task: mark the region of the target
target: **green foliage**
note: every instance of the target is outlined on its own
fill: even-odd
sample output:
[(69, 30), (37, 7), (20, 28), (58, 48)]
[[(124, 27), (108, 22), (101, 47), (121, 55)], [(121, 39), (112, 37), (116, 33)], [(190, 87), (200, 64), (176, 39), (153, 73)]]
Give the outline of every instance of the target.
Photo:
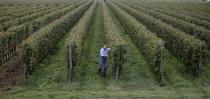
[[(79, 60), (79, 66), (75, 68), (76, 79), (77, 83), (83, 86), (87, 84), (91, 85), (93, 87), (89, 87), (88, 89), (97, 88), (102, 88), (101, 84), (100, 86), (94, 84), (103, 81), (104, 78), (99, 75), (97, 75), (97, 68), (99, 61), (99, 55), (100, 49), (104, 44), (105, 34), (103, 30), (102, 11), (101, 1), (97, 1), (97, 4), (96, 9), (94, 12), (93, 20), (89, 26), (86, 33), (82, 46), (81, 56)], [(109, 67), (109, 64), (108, 65)]]
[(81, 53), (82, 45), (83, 40), (86, 34), (88, 27), (91, 23), (93, 19), (94, 12), (96, 7), (96, 1), (83, 16), (80, 20), (76, 25), (77, 26), (74, 26), (70, 32), (65, 45), (68, 46), (74, 46), (72, 50), (73, 51), (72, 54), (72, 59), (73, 57), (72, 61), (74, 65), (78, 66)]
[(74, 5), (78, 6), (78, 4), (81, 4), (85, 2), (86, 1), (75, 1), (77, 2), (73, 2), (69, 4), (69, 3), (61, 5), (52, 4), (50, 5), (45, 6), (47, 7), (43, 6), (37, 6), (37, 8), (26, 10), (28, 11), (24, 11), (20, 13), (15, 13), (8, 16), (8, 15), (1, 17), (0, 18), (0, 22), (2, 22), (2, 24), (0, 24), (0, 30), (3, 31), (7, 31), (9, 28), (14, 27), (18, 25), (22, 24), (26, 22), (28, 23), (34, 19), (38, 18), (45, 15), (49, 14), (53, 12), (55, 12), (59, 10), (64, 10), (65, 7), (67, 9), (69, 7), (70, 7)]
[(116, 26), (113, 21), (111, 17), (107, 7), (104, 3), (103, 1), (103, 20), (104, 30), (106, 34), (106, 39), (110, 47), (111, 46), (112, 46), (112, 50), (111, 54), (112, 53), (111, 57), (110, 57), (112, 61), (111, 62), (111, 66), (113, 69), (112, 74), (113, 72), (115, 76), (116, 69), (118, 65), (120, 69), (121, 70), (119, 70), (120, 75), (125, 75), (127, 74), (123, 74), (120, 72), (123, 68), (122, 66), (126, 58), (125, 59), (125, 55), (127, 52), (127, 48), (125, 40), (121, 37), (120, 32), (120, 31)]
[(15, 45), (15, 41), (10, 39), (15, 37), (12, 35), (11, 34), (13, 33), (1, 32), (0, 33), (0, 38), (1, 36), (0, 42), (0, 46), (1, 44), (0, 49), (0, 55), (2, 55), (9, 49), (7, 48), (11, 48), (13, 45), (14, 43)]
[(19, 51), (21, 58), (23, 61), (28, 67), (29, 72), (31, 72), (36, 66), (48, 53), (52, 51), (51, 49), (52, 49), (57, 42), (64, 34), (64, 33), (68, 31), (70, 27), (72, 27), (79, 19), (84, 13), (92, 3), (91, 1), (89, 2), (88, 2), (74, 10), (68, 13), (64, 16), (57, 20), (45, 27), (36, 32), (23, 42)]
[(137, 6), (131, 5), (129, 5), (129, 6), (134, 8), (138, 10), (146, 13), (150, 15), (167, 23), (177, 28), (178, 28), (183, 31), (198, 38), (199, 39), (207, 42), (208, 47), (210, 48), (210, 31), (206, 29), (199, 26), (197, 26), (195, 25), (173, 17), (159, 13), (152, 10), (145, 9)]
[(146, 25), (149, 29), (165, 40), (166, 46), (169, 50), (171, 50), (174, 55), (180, 58), (180, 60), (184, 62), (186, 65), (185, 71), (190, 72), (193, 74), (198, 75), (200, 74), (196, 72), (198, 71), (196, 70), (200, 70), (205, 59), (205, 56), (204, 56), (207, 49), (206, 44), (206, 43), (199, 40), (194, 37), (187, 34), (177, 29), (176, 29), (169, 25), (164, 23), (161, 21), (154, 18), (139, 11), (130, 8), (130, 7), (118, 3), (118, 7), (119, 6), (127, 12), (128, 12), (133, 16), (139, 21)]
[(125, 56), (128, 50), (127, 51), (127, 46), (125, 45), (115, 45), (112, 50), (111, 55), (111, 63), (110, 61), (111, 64), (112, 72), (115, 77), (116, 73), (116, 70), (118, 66), (119, 68), (119, 78), (121, 75), (125, 75), (127, 74), (122, 74), (122, 69), (124, 69), (123, 65), (126, 60), (126, 57)]
[(8, 29), (8, 31), (0, 34), (0, 41), (1, 39), (0, 47), (4, 48), (5, 49), (3, 53), (7, 50), (11, 49), (11, 47), (15, 47), (17, 46), (25, 39), (31, 34), (33, 34), (33, 33), (49, 23), (53, 22), (55, 19), (59, 18), (64, 15), (70, 11), (74, 9), (78, 6), (84, 3), (85, 2), (79, 2), (79, 3), (68, 7), (57, 11), (34, 20), (26, 23), (24, 24), (19, 25), (15, 27)]
[[(155, 3), (150, 3), (149, 5), (156, 8), (157, 9), (162, 9), (163, 11), (174, 12), (178, 15), (177, 16), (178, 18), (180, 14), (185, 16), (189, 16), (194, 18), (196, 19), (200, 19), (201, 23), (204, 23), (201, 20), (208, 22), (210, 21), (210, 19), (209, 14), (208, 16), (210, 10), (209, 9), (209, 4), (208, 2), (204, 3), (205, 2), (200, 3), (202, 2), (198, 2), (194, 3), (196, 2), (180, 3), (179, 2), (173, 3), (165, 3), (167, 2), (161, 3), (157, 3), (157, 2)], [(186, 18), (187, 20), (190, 18)], [(192, 21), (193, 23), (193, 20)]]
[(160, 13), (165, 13), (163, 14), (169, 15), (176, 18), (186, 21), (190, 23), (192, 23), (198, 25), (199, 25), (205, 28), (210, 29), (210, 22), (209, 22), (205, 20), (203, 20), (190, 16), (178, 13), (175, 11), (170, 11), (166, 9), (158, 9), (158, 8), (147, 5), (147, 6), (144, 7), (147, 8), (148, 8)]
[[(50, 6), (46, 8), (39, 9), (35, 9), (35, 11), (31, 11), (31, 13), (23, 13), (25, 12), (15, 15), (11, 16), (7, 16), (9, 21), (3, 22), (0, 26), (0, 30), (3, 31), (7, 31), (9, 28), (17, 26), (24, 23), (25, 22), (30, 21), (39, 17), (50, 13), (56, 11), (56, 9), (59, 10), (66, 7), (68, 5), (65, 5), (61, 6), (56, 6), (58, 7), (54, 6)], [(41, 11), (36, 11), (39, 10)]]
[(163, 61), (164, 61), (162, 57), (164, 57), (164, 43), (160, 38), (156, 37), (156, 35), (147, 30), (145, 26), (144, 26), (138, 22), (132, 17), (125, 12), (120, 9), (114, 5), (110, 2), (108, 2), (110, 6), (113, 10), (113, 11), (116, 15), (120, 22), (123, 26), (125, 28), (126, 32), (130, 34), (130, 35), (134, 40), (136, 44), (139, 48), (143, 54), (149, 62), (152, 67), (152, 69), (155, 73), (156, 74), (156, 78), (161, 81), (163, 80)]
[(17, 9), (13, 9), (7, 10), (1, 13), (0, 12), (0, 17), (8, 15), (9, 16), (14, 14), (19, 13), (32, 9), (39, 7), (37, 6), (22, 6), (18, 7), (17, 5)]

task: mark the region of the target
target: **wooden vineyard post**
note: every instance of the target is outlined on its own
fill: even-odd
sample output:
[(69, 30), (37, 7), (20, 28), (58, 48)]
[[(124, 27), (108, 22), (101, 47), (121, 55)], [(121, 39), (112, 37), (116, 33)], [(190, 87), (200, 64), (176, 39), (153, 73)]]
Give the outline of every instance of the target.
[(8, 62), (9, 56), (9, 52), (7, 50), (6, 55), (5, 63), (7, 60)]
[(164, 48), (162, 46), (161, 50), (160, 63), (160, 82), (163, 83), (163, 77), (164, 79), (163, 74), (163, 72), (164, 70), (163, 71), (164, 65), (163, 61), (164, 63), (163, 59), (164, 55), (163, 57), (164, 53)]
[(1, 61), (3, 65), (4, 63), (4, 58), (5, 60), (4, 53), (1, 57)]
[(3, 63), (3, 55), (1, 55), (0, 58), (0, 65), (4, 64)]
[(73, 70), (72, 57), (72, 47), (74, 46), (70, 45), (67, 47), (67, 61), (68, 75), (69, 79), (72, 83), (73, 74)]
[(201, 54), (199, 58), (198, 69), (198, 76), (200, 77), (202, 73), (202, 57)]
[(5, 63), (6, 59), (6, 54), (4, 54), (3, 57), (3, 65)]
[[(67, 49), (67, 55), (66, 53), (67, 57), (67, 65), (68, 73), (67, 74), (68, 78), (70, 78), (69, 67), (70, 69), (70, 63), (69, 56), (69, 52), (70, 48), (69, 50), (70, 46), (68, 44)], [(69, 80), (70, 80), (71, 79), (69, 79)]]
[(115, 80), (118, 80), (119, 78), (119, 65), (117, 63), (116, 67), (116, 71)]
[(120, 67), (119, 69), (120, 63), (119, 65), (120, 61), (120, 57), (119, 59), (120, 55), (118, 54), (121, 54), (117, 51), (118, 49), (117, 48), (112, 51), (112, 55), (113, 61), (112, 62), (114, 63), (112, 63), (114, 71), (113, 70), (115, 80), (118, 80), (119, 78), (120, 70), (119, 72)]
[(115, 70), (114, 68), (115, 72), (114, 70), (115, 74), (115, 80), (119, 80), (120, 76), (120, 72), (122, 68), (122, 65), (125, 60), (124, 58), (126, 58), (124, 56), (127, 52), (127, 50), (125, 46), (126, 45), (119, 45), (119, 47), (118, 45), (114, 51), (113, 50), (113, 55), (114, 61), (113, 62), (115, 63), (113, 63)]
[[(199, 55), (197, 61), (198, 59), (197, 64), (197, 65), (194, 72), (195, 76), (200, 77), (201, 77), (202, 73), (202, 69), (203, 65), (202, 62), (203, 64), (203, 57), (205, 61), (205, 57), (204, 53), (203, 53)], [(203, 50), (201, 47), (200, 50)]]
[(13, 49), (8, 50), (0, 55), (0, 65), (3, 65), (4, 64), (12, 58), (12, 55), (13, 57), (16, 51), (16, 48), (11, 48)]
[(24, 73), (23, 77), (24, 75), (23, 79), (26, 80), (27, 78), (27, 73), (28, 75), (27, 70), (27, 65), (24, 64), (23, 69), (24, 69)]

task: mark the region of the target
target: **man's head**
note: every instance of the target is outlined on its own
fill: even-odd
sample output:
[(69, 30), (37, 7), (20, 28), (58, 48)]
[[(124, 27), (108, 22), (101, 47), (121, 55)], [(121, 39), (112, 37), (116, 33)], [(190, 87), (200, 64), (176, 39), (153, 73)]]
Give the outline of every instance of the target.
[(103, 48), (105, 51), (107, 48), (105, 44)]

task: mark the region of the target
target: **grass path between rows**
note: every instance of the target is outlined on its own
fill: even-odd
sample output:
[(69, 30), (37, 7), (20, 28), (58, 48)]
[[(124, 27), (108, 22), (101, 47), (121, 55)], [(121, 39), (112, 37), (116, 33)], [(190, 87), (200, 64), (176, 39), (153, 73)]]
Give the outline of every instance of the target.
[(81, 87), (85, 86), (83, 85), (91, 86), (89, 87), (93, 89), (96, 88), (104, 88), (104, 84), (107, 83), (104, 81), (104, 77), (98, 75), (98, 70), (97, 72), (99, 61), (99, 51), (101, 47), (105, 44), (103, 26), (102, 7), (101, 2), (98, 2), (95, 13), (94, 18), (91, 25), (89, 26), (88, 31), (84, 40), (83, 47), (82, 49), (80, 63), (78, 67), (76, 67), (76, 72), (77, 78), (76, 78), (79, 82)]
[(129, 34), (125, 32), (122, 26), (119, 22), (117, 18), (109, 7), (107, 8), (109, 8), (110, 16), (111, 16), (113, 21), (117, 27), (120, 31), (121, 32), (120, 37), (121, 35), (126, 42), (128, 50), (126, 56), (125, 54), (126, 60), (122, 67), (122, 76), (121, 81), (122, 79), (125, 86), (132, 88), (143, 88), (147, 87), (147, 88), (154, 85), (154, 76), (150, 69), (151, 69), (149, 64), (147, 62), (143, 56), (140, 51), (135, 44), (132, 39), (129, 35)]
[(60, 82), (66, 82), (67, 80), (67, 73), (66, 56), (66, 51), (65, 42), (68, 36), (68, 33), (66, 33), (63, 38), (59, 41), (51, 55), (48, 55), (46, 59), (39, 65), (37, 69), (35, 69), (34, 73), (26, 80), (25, 85), (29, 87), (48, 88), (55, 86), (54, 84), (58, 84)]

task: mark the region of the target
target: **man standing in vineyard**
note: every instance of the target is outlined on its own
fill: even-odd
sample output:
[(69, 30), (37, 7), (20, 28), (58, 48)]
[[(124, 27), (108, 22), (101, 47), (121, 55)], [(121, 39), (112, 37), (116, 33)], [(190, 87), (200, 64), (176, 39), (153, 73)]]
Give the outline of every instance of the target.
[(107, 64), (108, 52), (111, 51), (111, 48), (107, 48), (105, 44), (104, 47), (100, 49), (100, 62), (98, 67), (98, 71), (100, 74), (102, 65), (104, 68), (104, 75), (106, 78), (107, 74), (106, 75), (107, 68)]

